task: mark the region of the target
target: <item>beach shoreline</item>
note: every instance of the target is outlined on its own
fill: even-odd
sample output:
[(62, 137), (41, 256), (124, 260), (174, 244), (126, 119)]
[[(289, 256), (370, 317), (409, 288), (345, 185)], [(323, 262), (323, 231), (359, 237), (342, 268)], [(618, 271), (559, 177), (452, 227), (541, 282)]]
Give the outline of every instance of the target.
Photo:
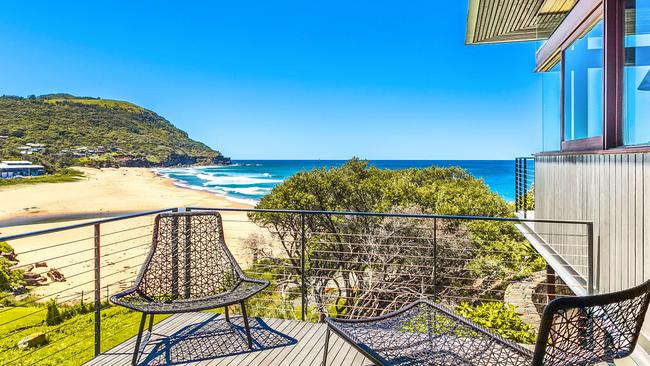
[[(157, 176), (164, 179), (169, 184), (176, 188), (187, 189), (195, 191), (207, 193), (222, 198), (235, 204), (239, 204), (248, 208), (252, 208), (256, 205), (258, 201), (249, 199), (245, 199), (229, 196), (228, 194), (212, 190), (207, 189), (193, 185), (190, 185), (172, 177), (168, 174), (160, 171), (161, 168), (151, 168), (151, 172)], [(222, 166), (201, 166), (201, 168), (211, 168), (234, 167), (239, 165), (233, 163), (232, 165)], [(185, 169), (189, 167), (181, 167)]]
[[(195, 207), (251, 209), (250, 205), (234, 202), (216, 194), (177, 186), (172, 180), (158, 175), (149, 168), (112, 168), (108, 169), (76, 168), (84, 173), (84, 177), (76, 182), (35, 184), (4, 187), (0, 189), (0, 237), (69, 226), (137, 212), (144, 212), (170, 208)], [(95, 243), (92, 225), (79, 228), (8, 241), (18, 255), (18, 267), (46, 277), (49, 270), (58, 269), (66, 278), (65, 282), (56, 282), (48, 279), (43, 286), (35, 286), (30, 293), (43, 301), (55, 297), (62, 302), (74, 302), (93, 290), (94, 276), (92, 257)], [(128, 287), (135, 277), (150, 247), (154, 214), (101, 224), (101, 258), (102, 280), (103, 293), (113, 293)], [(242, 244), (250, 234), (259, 232), (260, 228), (249, 220), (246, 212), (230, 212), (222, 212), (226, 242), (236, 258), (245, 266), (249, 261), (249, 256)], [(41, 268), (37, 263), (46, 264)]]
[(61, 221), (67, 214), (74, 219), (83, 219), (82, 215), (92, 218), (108, 217), (122, 214), (178, 207), (253, 208), (248, 204), (234, 201), (222, 195), (180, 186), (172, 180), (161, 175), (148, 168), (74, 168), (83, 172), (85, 176), (76, 182), (35, 184), (11, 186), (0, 188), (0, 227), (20, 225), (28, 225), (34, 222), (41, 222), (48, 217)]

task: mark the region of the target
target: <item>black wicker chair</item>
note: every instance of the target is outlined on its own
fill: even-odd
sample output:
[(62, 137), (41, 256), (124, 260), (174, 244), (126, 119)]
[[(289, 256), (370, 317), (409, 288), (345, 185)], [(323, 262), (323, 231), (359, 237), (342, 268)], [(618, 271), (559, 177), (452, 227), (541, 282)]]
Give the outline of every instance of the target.
[(546, 305), (542, 318), (534, 352), (501, 337), (464, 318), (459, 316), (439, 305), (423, 300), (411, 304), (397, 311), (380, 317), (360, 320), (325, 319), (328, 326), (322, 366), (327, 364), (328, 345), (331, 331), (349, 343), (377, 365), (476, 365), (579, 366), (611, 361), (629, 356), (635, 348), (650, 300), (650, 281), (634, 288), (609, 294), (557, 299)]
[(214, 212), (161, 213), (155, 219), (152, 245), (149, 253), (132, 288), (111, 296), (111, 302), (141, 312), (142, 316), (133, 356), (133, 365), (137, 364), (146, 318), (150, 314), (147, 337), (151, 335), (154, 314), (166, 314), (190, 312), (224, 307), (226, 320), (229, 321), (228, 305), (240, 304), (249, 348), (253, 346), (245, 304), (245, 300), (261, 291), (269, 285), (269, 281), (247, 278), (225, 244), (221, 214)]

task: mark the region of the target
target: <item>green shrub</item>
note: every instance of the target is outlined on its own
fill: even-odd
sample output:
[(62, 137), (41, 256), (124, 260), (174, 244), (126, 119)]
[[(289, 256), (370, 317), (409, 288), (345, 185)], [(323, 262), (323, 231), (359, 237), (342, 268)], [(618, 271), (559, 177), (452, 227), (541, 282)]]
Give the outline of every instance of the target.
[(536, 336), (533, 328), (527, 324), (524, 323), (516, 312), (514, 306), (501, 302), (485, 302), (475, 306), (463, 301), (455, 309), (458, 314), (469, 319), (482, 326), (491, 330), (505, 338), (519, 343), (532, 344), (535, 342)]
[(535, 208), (535, 193), (534, 184), (525, 195), (524, 197), (526, 201), (526, 208), (529, 210), (534, 210)]
[(7, 253), (13, 251), (13, 248), (6, 242), (4, 242), (0, 241), (0, 253)]
[(17, 306), (17, 302), (15, 298), (11, 292), (0, 291), (0, 308), (5, 307), (12, 307)]
[(63, 322), (63, 317), (62, 317), (55, 299), (51, 299), (47, 304), (46, 324), (50, 326), (55, 325), (57, 325)]
[[(23, 270), (12, 270), (13, 263), (4, 257), (0, 257), (0, 292), (10, 292), (12, 287), (20, 286), (25, 284), (23, 274)], [(0, 242), (0, 253), (5, 253), (12, 252), (13, 248), (9, 244), (5, 242)]]
[[(58, 305), (54, 299), (53, 299), (48, 302), (47, 306), (48, 312), (46, 316), (46, 325), (55, 325), (73, 318), (79, 315), (82, 315), (93, 312), (95, 308), (94, 303), (87, 304), (79, 303), (72, 305)], [(102, 303), (101, 309), (108, 307), (108, 303)]]

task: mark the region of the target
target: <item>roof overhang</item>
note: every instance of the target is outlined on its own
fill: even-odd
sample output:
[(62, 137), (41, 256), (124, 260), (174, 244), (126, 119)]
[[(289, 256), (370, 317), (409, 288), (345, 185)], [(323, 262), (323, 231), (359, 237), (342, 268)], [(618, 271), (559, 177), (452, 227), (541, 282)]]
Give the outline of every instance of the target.
[(469, 0), (469, 4), (466, 37), (466, 45), (542, 40), (547, 39), (561, 23), (570, 10), (574, 7), (578, 0)]

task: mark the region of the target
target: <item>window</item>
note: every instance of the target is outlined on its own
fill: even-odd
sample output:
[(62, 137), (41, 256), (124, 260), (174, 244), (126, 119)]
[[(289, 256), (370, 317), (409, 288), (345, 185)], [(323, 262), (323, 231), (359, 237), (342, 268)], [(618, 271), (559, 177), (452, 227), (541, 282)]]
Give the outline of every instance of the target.
[(560, 63), (558, 63), (548, 71), (542, 73), (542, 151), (546, 152), (559, 151), (561, 147), (561, 136), (560, 132), (561, 120), (561, 68)]
[(584, 139), (602, 135), (603, 107), (603, 24), (600, 20), (594, 27), (565, 50), (563, 54), (564, 70), (564, 129), (563, 133), (565, 141)]
[(623, 89), (623, 144), (630, 145), (650, 144), (650, 0), (627, 0), (625, 14), (625, 59)]

